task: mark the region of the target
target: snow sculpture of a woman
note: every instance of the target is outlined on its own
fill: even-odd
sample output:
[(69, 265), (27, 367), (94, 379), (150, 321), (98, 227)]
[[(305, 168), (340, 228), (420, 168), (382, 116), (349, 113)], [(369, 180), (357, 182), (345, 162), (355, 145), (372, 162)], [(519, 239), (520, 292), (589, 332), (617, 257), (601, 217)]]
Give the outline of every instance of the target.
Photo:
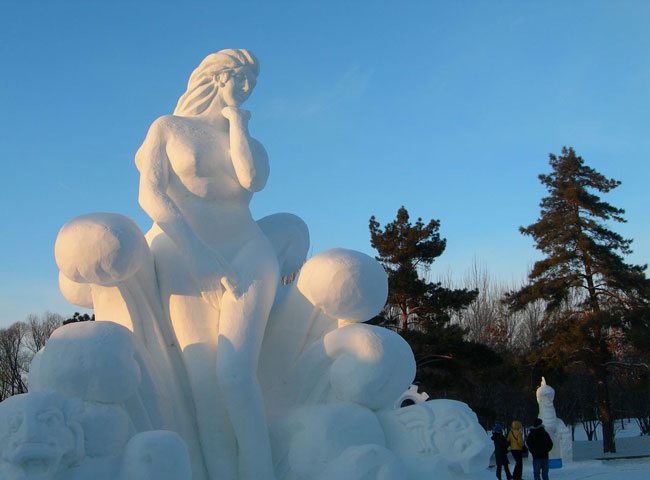
[(539, 416), (542, 420), (545, 428), (552, 438), (554, 446), (552, 450), (549, 454), (551, 464), (551, 468), (561, 467), (563, 463), (573, 462), (573, 455), (571, 434), (569, 429), (562, 420), (557, 417), (554, 405), (555, 390), (548, 384), (543, 376), (541, 382), (536, 392), (536, 396), (539, 407)]
[(259, 68), (258, 60), (245, 49), (229, 49), (212, 54), (205, 58), (191, 75), (186, 93), (180, 98), (173, 115), (160, 117), (153, 123), (143, 144), (136, 154), (136, 165), (141, 173), (139, 203), (155, 223), (147, 235), (152, 250), (163, 304), (171, 321), (188, 373), (199, 422), (199, 434), (210, 478), (237, 479), (274, 479), (267, 424), (256, 371), (264, 331), (279, 280), (279, 269), (276, 255), (267, 239), (251, 216), (249, 205), (252, 195), (264, 187), (269, 173), (268, 158), (263, 146), (248, 134), (249, 112), (239, 108), (254, 88)]
[[(48, 471), (70, 480), (81, 478), (133, 480), (192, 477), (196, 480), (290, 480), (299, 477), (305, 480), (378, 478), (400, 480), (404, 478), (476, 479), (485, 477), (490, 442), (469, 408), (438, 401), (396, 410), (392, 407), (415, 377), (415, 361), (409, 345), (396, 332), (363, 323), (381, 311), (388, 291), (385, 271), (375, 260), (361, 253), (343, 249), (327, 250), (305, 262), (310, 243), (307, 225), (295, 215), (280, 213), (253, 222), (248, 205), (254, 192), (264, 188), (269, 172), (265, 149), (248, 134), (249, 113), (240, 108), (253, 89), (259, 69), (257, 59), (247, 50), (224, 50), (206, 57), (194, 72), (173, 114), (155, 120), (135, 158), (140, 174), (140, 204), (155, 222), (145, 237), (134, 222), (120, 215), (101, 213), (83, 215), (67, 222), (58, 234), (55, 249), (62, 294), (73, 303), (95, 309), (97, 324), (63, 327), (31, 364), (29, 401), (45, 390), (82, 401), (85, 460), (66, 457), (47, 465)], [(16, 458), (0, 457), (0, 468), (16, 469)], [(0, 426), (13, 419), (10, 409), (0, 407)], [(296, 273), (295, 281), (279, 288), (280, 276)], [(116, 368), (115, 352), (123, 361), (124, 368)]]

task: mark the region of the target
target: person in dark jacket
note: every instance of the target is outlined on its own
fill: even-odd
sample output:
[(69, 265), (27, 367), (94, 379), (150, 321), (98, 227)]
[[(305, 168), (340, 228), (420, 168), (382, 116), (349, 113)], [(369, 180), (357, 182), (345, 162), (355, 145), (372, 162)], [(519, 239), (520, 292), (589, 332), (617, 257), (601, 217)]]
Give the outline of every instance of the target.
[(526, 440), (526, 444), (533, 459), (534, 480), (540, 480), (540, 471), (542, 480), (549, 480), (548, 474), (549, 468), (549, 453), (553, 447), (553, 443), (550, 436), (545, 430), (542, 424), (542, 420), (537, 418), (534, 423)]
[(493, 433), (491, 438), (494, 442), (495, 450), (494, 452), (496, 465), (496, 477), (501, 480), (501, 472), (503, 467), (505, 471), (507, 480), (511, 480), (512, 476), (508, 467), (509, 462), (507, 457), (508, 449), (508, 443), (506, 439), (503, 435), (503, 428), (498, 424), (496, 424), (493, 429)]

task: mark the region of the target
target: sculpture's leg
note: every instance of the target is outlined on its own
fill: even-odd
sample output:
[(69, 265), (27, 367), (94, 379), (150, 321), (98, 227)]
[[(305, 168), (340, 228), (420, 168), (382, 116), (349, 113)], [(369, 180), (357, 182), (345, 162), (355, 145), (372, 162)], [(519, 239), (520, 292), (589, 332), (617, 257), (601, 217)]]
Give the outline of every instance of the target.
[(222, 398), (215, 374), (216, 352), (216, 345), (202, 342), (188, 345), (184, 348), (183, 352), (189, 375), (196, 412), (197, 422), (204, 460), (211, 480), (237, 480), (237, 446), (234, 433), (228, 417), (225, 400)]
[(156, 261), (156, 270), (164, 306), (172, 324), (188, 374), (191, 391), (185, 393), (192, 398), (196, 413), (195, 423), (201, 443), (202, 457), (211, 480), (237, 480), (237, 446), (225, 406), (217, 385), (215, 365), (219, 318), (219, 312), (203, 301), (194, 281), (184, 265), (184, 261), (171, 241), (161, 234), (151, 243)]
[[(275, 294), (279, 272), (275, 255), (270, 251), (265, 256), (266, 242), (253, 242), (241, 251), (234, 263), (240, 277), (241, 296), (236, 298), (228, 292), (222, 297), (217, 356), (217, 373), (218, 383), (225, 399), (229, 417), (237, 438), (239, 453), (240, 480), (272, 480), (274, 477), (270, 443), (263, 399), (257, 377), (258, 360), (265, 327)], [(249, 259), (255, 258), (254, 264)]]

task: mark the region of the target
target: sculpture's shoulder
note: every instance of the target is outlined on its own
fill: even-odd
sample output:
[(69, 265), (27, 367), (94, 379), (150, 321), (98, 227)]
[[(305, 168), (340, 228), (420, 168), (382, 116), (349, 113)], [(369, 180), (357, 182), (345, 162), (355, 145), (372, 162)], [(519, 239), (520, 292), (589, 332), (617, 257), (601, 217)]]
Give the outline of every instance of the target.
[(190, 121), (187, 117), (184, 117), (172, 115), (165, 115), (158, 118), (151, 124), (148, 135), (163, 136), (179, 132), (188, 128)]
[(176, 137), (189, 130), (189, 118), (172, 115), (164, 115), (153, 121), (148, 131), (145, 139), (141, 146), (135, 154), (135, 164), (140, 171), (147, 158), (152, 158), (152, 152), (156, 152), (161, 145), (166, 145), (171, 138)]

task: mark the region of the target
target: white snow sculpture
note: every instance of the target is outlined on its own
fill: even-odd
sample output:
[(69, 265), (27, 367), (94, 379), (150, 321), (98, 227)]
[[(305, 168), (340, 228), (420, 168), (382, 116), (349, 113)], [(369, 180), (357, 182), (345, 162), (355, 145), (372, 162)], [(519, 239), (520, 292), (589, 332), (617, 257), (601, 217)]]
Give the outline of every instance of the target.
[(286, 414), (290, 410), (299, 406), (336, 402), (354, 402), (372, 408), (390, 408), (395, 400), (406, 388), (415, 374), (415, 362), (409, 346), (402, 337), (387, 329), (356, 323), (374, 317), (384, 305), (387, 293), (387, 279), (384, 271), (375, 260), (362, 253), (344, 249), (332, 249), (312, 257), (300, 270), (296, 281), (285, 287), (278, 298), (271, 313), (263, 344), (258, 372), (269, 415), (274, 417)]
[[(475, 414), (464, 403), (447, 400), (434, 400), (400, 409), (380, 410), (375, 411), (353, 403), (339, 403), (298, 408), (272, 425), (272, 434), (277, 477), (284, 480), (332, 478), (356, 479), (367, 478), (426, 480), (432, 479), (449, 480), (460, 478), (481, 478), (487, 467), (493, 448), (492, 443), (478, 423)], [(330, 477), (324, 476), (324, 472), (330, 472)]]
[[(180, 434), (189, 448), (196, 480), (207, 478), (196, 425), (193, 401), (185, 369), (173, 330), (161, 302), (153, 257), (145, 239), (138, 227), (129, 219), (120, 215), (104, 213), (95, 213), (72, 219), (62, 227), (55, 244), (55, 258), (60, 269), (59, 284), (64, 295), (69, 301), (82, 300), (77, 305), (86, 306), (89, 302), (94, 308), (97, 320), (116, 322), (132, 332), (136, 339), (124, 338), (125, 345), (116, 339), (117, 345), (130, 351), (136, 348), (133, 343), (139, 343), (140, 358), (147, 358), (141, 353), (146, 351), (154, 367), (149, 366), (159, 385), (158, 389), (168, 396), (167, 402), (173, 410), (174, 424), (165, 426)], [(81, 323), (77, 332), (81, 349), (86, 348), (88, 356), (93, 355), (92, 341), (83, 340), (84, 333), (93, 335), (91, 324)], [(68, 355), (66, 345), (61, 350), (61, 359)], [(58, 360), (54, 359), (48, 363), (57, 370)], [(115, 327), (110, 335), (123, 336)], [(35, 376), (30, 374), (31, 383), (36, 381)], [(107, 350), (114, 349), (114, 345), (106, 345)], [(50, 345), (50, 351), (57, 349), (56, 345)]]
[(561, 419), (557, 418), (554, 404), (555, 390), (547, 384), (544, 377), (542, 377), (541, 384), (536, 391), (536, 396), (539, 407), (539, 417), (542, 421), (545, 429), (551, 436), (554, 446), (548, 457), (551, 461), (555, 459), (560, 466), (565, 462), (573, 462), (572, 440), (570, 430)]
[(191, 464), (182, 440), (176, 433), (165, 431), (149, 431), (132, 437), (126, 447), (120, 470), (119, 480), (190, 480), (192, 476)]
[(406, 466), (409, 479), (430, 479), (433, 472), (439, 472), (434, 478), (438, 479), (469, 478), (482, 478), (481, 472), (485, 474), (489, 459), (493, 451), (493, 445), (474, 413), (465, 403), (451, 400), (431, 400), (426, 402), (398, 409), (379, 411), (378, 416), (386, 438), (386, 446), (400, 457)]
[[(29, 394), (13, 397), (0, 405), (0, 423), (9, 418), (9, 425), (24, 425), (24, 432), (14, 426), (13, 431), (30, 445), (37, 440), (66, 449), (69, 444), (69, 435), (62, 433), (61, 417), (66, 420), (66, 427), (72, 431), (76, 440), (73, 461), (64, 456), (35, 475), (32, 467), (39, 462), (31, 457), (21, 463), (15, 455), (3, 457), (8, 468), (12, 468), (16, 477), (47, 479), (51, 478), (109, 480), (137, 480), (149, 478), (160, 480), (188, 480), (192, 478), (189, 456), (184, 441), (173, 431), (156, 431), (162, 428), (179, 428), (172, 403), (173, 396), (164, 390), (165, 385), (158, 377), (158, 373), (146, 350), (128, 329), (112, 322), (84, 322), (77, 325), (67, 325), (56, 330), (45, 346), (35, 357), (30, 368)], [(50, 412), (48, 405), (61, 411), (64, 416)], [(13, 408), (8, 415), (3, 414), (3, 408)], [(44, 449), (32, 447), (36, 454)], [(170, 462), (167, 468), (160, 468)]]
[[(12, 418), (37, 418), (41, 439), (56, 438), (56, 448), (3, 448), (0, 472), (11, 472), (10, 478), (69, 480), (260, 480), (287, 479), (326, 480), (479, 479), (487, 465), (488, 440), (468, 406), (455, 402), (433, 401), (394, 411), (393, 406), (415, 378), (415, 360), (408, 344), (396, 332), (363, 323), (381, 311), (387, 296), (387, 277), (382, 267), (366, 254), (344, 249), (327, 250), (305, 262), (309, 247), (309, 230), (297, 216), (280, 212), (254, 222), (248, 206), (253, 194), (264, 187), (270, 171), (264, 147), (248, 133), (249, 112), (239, 108), (252, 92), (260, 69), (257, 59), (247, 50), (224, 50), (206, 57), (192, 74), (173, 114), (155, 120), (135, 157), (140, 176), (139, 203), (154, 223), (145, 236), (128, 217), (99, 212), (75, 218), (62, 227), (54, 247), (61, 291), (70, 302), (94, 309), (97, 321), (60, 327), (31, 364), (28, 394), (0, 404), (0, 441), (5, 443), (23, 430), (11, 430)], [(51, 427), (40, 413), (46, 399), (65, 421)]]
[[(398, 480), (403, 477), (404, 467), (396, 456), (385, 447), (384, 434), (376, 414), (370, 409), (351, 403), (337, 403), (333, 404), (298, 408), (271, 425), (277, 478), (283, 480), (330, 478), (356, 479), (367, 478), (367, 469), (385, 470), (385, 479)], [(365, 447), (373, 447), (372, 454), (362, 449)], [(329, 477), (325, 476), (326, 472), (330, 473)], [(338, 474), (331, 477), (338, 470)]]
[(0, 403), (0, 454), (3, 462), (0, 466), (0, 478), (13, 479), (54, 479), (56, 475), (80, 463), (84, 457), (84, 439), (81, 423), (82, 402), (78, 399), (70, 398), (55, 392), (38, 392), (13, 396)]
[(140, 205), (155, 223), (147, 235), (154, 255), (163, 304), (168, 313), (183, 355), (197, 414), (202, 420), (198, 426), (208, 472), (211, 477), (236, 478), (238, 474), (245, 479), (273, 478), (272, 460), (263, 400), (256, 373), (261, 343), (280, 277), (279, 265), (275, 250), (250, 214), (249, 204), (253, 194), (265, 186), (270, 170), (265, 148), (248, 134), (250, 113), (239, 108), (254, 89), (259, 68), (258, 60), (247, 50), (223, 50), (205, 58), (191, 75), (186, 92), (179, 100), (173, 115), (159, 118), (152, 125), (143, 144), (136, 154), (136, 164), (140, 173)]
[(147, 352), (130, 331), (114, 322), (82, 322), (61, 327), (53, 333), (45, 348), (38, 354), (36, 375), (32, 372), (29, 379), (30, 391), (54, 390), (70, 397), (76, 397), (93, 406), (120, 405), (137, 431), (144, 431), (163, 428), (175, 421), (172, 403)]

